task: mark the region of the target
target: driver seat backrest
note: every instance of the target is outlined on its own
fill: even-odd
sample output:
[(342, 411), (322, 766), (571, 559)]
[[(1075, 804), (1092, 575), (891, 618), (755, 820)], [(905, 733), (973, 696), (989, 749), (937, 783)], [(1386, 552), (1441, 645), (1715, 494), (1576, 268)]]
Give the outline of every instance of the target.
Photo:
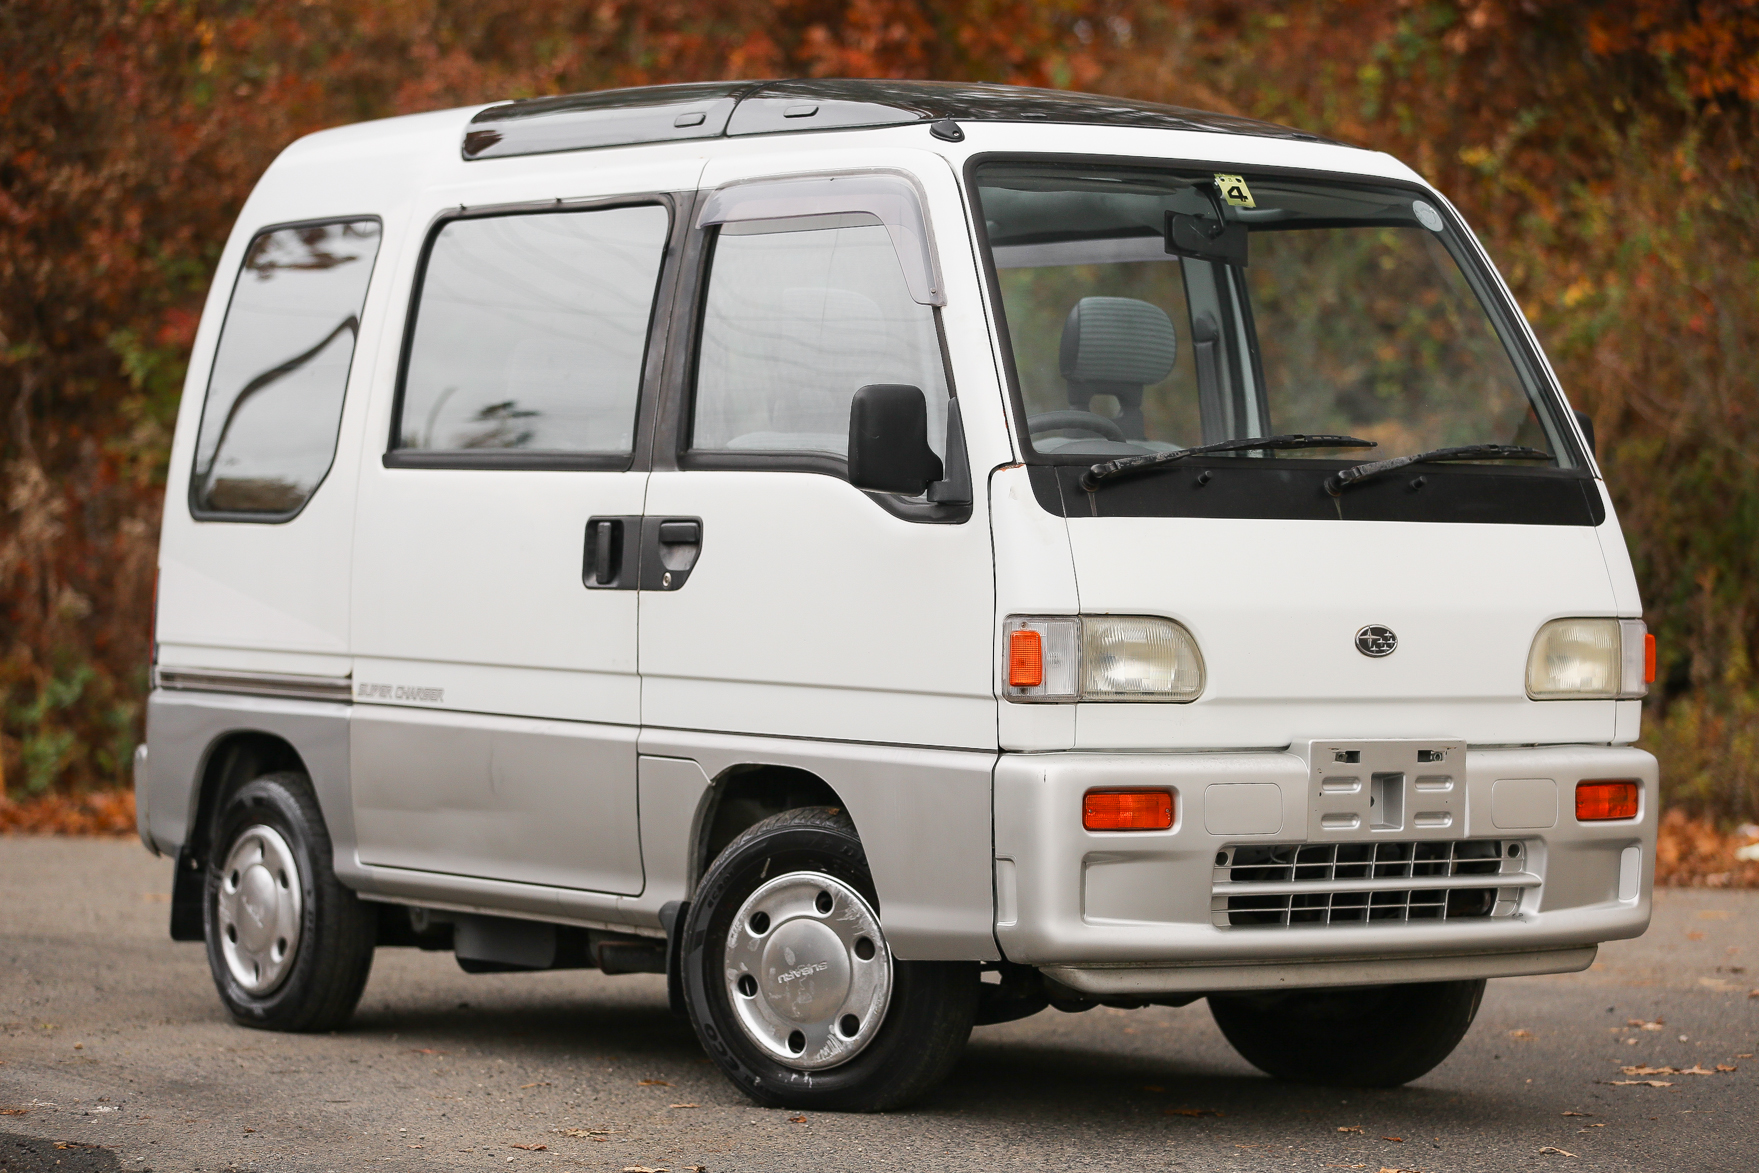
[(1058, 365), (1067, 382), (1070, 407), (1091, 412), (1091, 400), (1098, 395), (1114, 396), (1122, 409), (1116, 420), (1128, 439), (1144, 439), (1147, 432), (1141, 404), (1145, 387), (1163, 381), (1173, 369), (1177, 348), (1177, 334), (1166, 312), (1151, 303), (1133, 298), (1085, 297), (1075, 304), (1064, 323)]

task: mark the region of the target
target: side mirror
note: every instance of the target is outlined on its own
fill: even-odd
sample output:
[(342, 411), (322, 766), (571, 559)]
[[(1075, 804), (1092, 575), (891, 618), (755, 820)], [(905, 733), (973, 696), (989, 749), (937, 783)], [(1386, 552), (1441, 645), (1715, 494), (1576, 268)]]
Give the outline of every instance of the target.
[(944, 475), (942, 462), (929, 445), (926, 396), (915, 385), (873, 384), (858, 389), (851, 404), (848, 450), (849, 480), (855, 487), (868, 491), (909, 496), (921, 495)]
[(1594, 425), (1591, 417), (1585, 412), (1579, 409), (1574, 409), (1574, 415), (1587, 441), (1591, 454), (1597, 458), (1597, 449)]

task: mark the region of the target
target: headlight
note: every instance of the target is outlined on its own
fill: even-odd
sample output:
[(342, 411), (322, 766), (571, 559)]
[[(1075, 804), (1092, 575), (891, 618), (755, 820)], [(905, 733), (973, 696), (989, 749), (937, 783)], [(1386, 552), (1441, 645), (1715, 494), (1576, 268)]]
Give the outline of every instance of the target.
[(1137, 616), (1087, 616), (1079, 617), (1012, 617), (1005, 626), (1006, 694), (1012, 700), (1034, 702), (1190, 702), (1204, 691), (1204, 665), (1194, 638), (1181, 624), (1165, 618)]
[(1563, 699), (1624, 699), (1645, 697), (1650, 674), (1649, 638), (1642, 620), (1603, 618), (1567, 618), (1547, 622), (1536, 635), (1530, 653), (1526, 674), (1528, 696), (1536, 700)]

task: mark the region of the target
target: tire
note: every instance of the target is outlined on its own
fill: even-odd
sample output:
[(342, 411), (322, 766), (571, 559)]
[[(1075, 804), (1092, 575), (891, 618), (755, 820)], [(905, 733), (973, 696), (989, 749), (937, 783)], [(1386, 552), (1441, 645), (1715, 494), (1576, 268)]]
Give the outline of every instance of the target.
[(244, 1026), (278, 1031), (325, 1031), (345, 1026), (356, 1007), (371, 969), (377, 918), (333, 873), (331, 843), (307, 776), (289, 770), (260, 777), (240, 788), (217, 814), (203, 896), (203, 919), (208, 961), (221, 999), (235, 1020)]
[(969, 1036), (977, 1010), (980, 976), (977, 962), (897, 961), (886, 946), (877, 915), (878, 901), (861, 844), (849, 819), (834, 807), (793, 809), (755, 824), (732, 841), (709, 868), (690, 907), (683, 932), (682, 977), (688, 1016), (706, 1052), (735, 1086), (764, 1106), (843, 1111), (880, 1111), (901, 1107), (925, 1094), (948, 1074)]
[(1290, 1081), (1358, 1087), (1393, 1087), (1415, 1080), (1440, 1064), (1457, 1046), (1476, 1016), (1486, 983), (1482, 980), (1295, 991), (1208, 997), (1211, 1014), (1231, 1045), (1246, 1060), (1273, 1077)]

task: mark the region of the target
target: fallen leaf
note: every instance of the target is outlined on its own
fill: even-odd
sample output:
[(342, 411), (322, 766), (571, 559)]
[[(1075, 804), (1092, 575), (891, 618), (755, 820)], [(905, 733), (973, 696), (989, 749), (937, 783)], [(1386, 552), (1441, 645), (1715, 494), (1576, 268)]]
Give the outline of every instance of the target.
[(575, 1138), (592, 1138), (605, 1136), (610, 1134), (613, 1130), (607, 1129), (560, 1128), (553, 1130), (562, 1135)]
[(410, 1048), (411, 1053), (417, 1053), (427, 1055), (436, 1055), (445, 1054), (445, 1052), (430, 1048)]
[(668, 1081), (657, 1079), (644, 1079), (637, 1082), (639, 1086), (660, 1086), (669, 1087), (673, 1085)]
[(532, 1144), (511, 1144), (511, 1148), (527, 1151), (547, 1151), (547, 1145), (540, 1143), (534, 1143)]
[(1708, 1075), (1712, 1075), (1716, 1073), (1715, 1071), (1703, 1068), (1700, 1063), (1695, 1063), (1692, 1067), (1680, 1070), (1677, 1074)]
[(1621, 1080), (1619, 1081), (1598, 1081), (1610, 1086), (1636, 1086), (1640, 1085), (1658, 1088), (1673, 1087), (1671, 1082), (1656, 1080)]
[(1575, 1158), (1575, 1154), (1554, 1146), (1545, 1146), (1536, 1151), (1540, 1154), (1562, 1155)]
[(1395, 1136), (1382, 1136), (1381, 1139), (1399, 1143), (1404, 1143), (1404, 1138)]
[(1164, 1110), (1163, 1114), (1174, 1115), (1196, 1118), (1206, 1116), (1221, 1117), (1225, 1114), (1218, 1110), (1207, 1108), (1169, 1108)]
[(1363, 1129), (1358, 1126), (1341, 1126), (1336, 1129), (1340, 1133), (1348, 1133), (1363, 1134)]
[(426, 1147), (421, 1144), (411, 1143), (405, 1146), (412, 1149), (422, 1149)]
[(1722, 1073), (1731, 1073), (1738, 1070), (1737, 1065), (1730, 1065), (1718, 1064), (1715, 1068), (1716, 1071)]
[(542, 1086), (552, 1086), (549, 1081), (543, 1081), (521, 1085), (521, 1090), (525, 1090)]
[(697, 1108), (700, 1106), (695, 1103), (675, 1103), (669, 1105), (669, 1108), (676, 1109)]
[(804, 1115), (790, 1118), (789, 1122), (799, 1124), (803, 1124), (807, 1122), (807, 1117)]
[(1620, 1068), (1621, 1073), (1628, 1075), (1640, 1075), (1681, 1074), (1680, 1070), (1670, 1066), (1662, 1067), (1653, 1067), (1645, 1065), (1637, 1066), (1624, 1066)]
[(652, 1168), (641, 1166), (624, 1167), (622, 1173), (669, 1173), (669, 1170), (662, 1168)]
[(0, 1115), (13, 1116), (20, 1116), (28, 1114), (29, 1109), (25, 1108), (0, 1108)]
[(1564, 1111), (1561, 1116), (1570, 1117), (1591, 1117), (1596, 1114), (1573, 1111)]
[(1510, 1038), (1523, 1040), (1535, 1037), (1531, 1031), (1524, 1029), (1519, 1029), (1508, 1032)]
[(1647, 1021), (1640, 1019), (1628, 1019), (1626, 1025), (1648, 1031), (1658, 1031), (1664, 1028), (1666, 1021), (1658, 1019), (1651, 1021)]

